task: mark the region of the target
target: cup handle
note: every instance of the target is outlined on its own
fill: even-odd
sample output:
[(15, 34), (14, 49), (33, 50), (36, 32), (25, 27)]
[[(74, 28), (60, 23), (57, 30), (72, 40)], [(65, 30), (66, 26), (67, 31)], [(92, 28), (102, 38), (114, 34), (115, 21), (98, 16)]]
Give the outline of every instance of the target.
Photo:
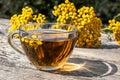
[[(15, 39), (15, 35), (17, 35), (17, 37), (19, 37), (18, 34), (19, 36), (19, 31), (17, 29), (16, 31), (12, 31), (8, 36), (8, 42), (13, 49), (14, 47), (14, 49), (22, 54), (25, 54), (23, 50), (21, 50), (23, 49), (19, 47), (15, 42), (16, 41), (12, 41)], [(17, 46), (17, 47), (16, 48), (16, 46)]]

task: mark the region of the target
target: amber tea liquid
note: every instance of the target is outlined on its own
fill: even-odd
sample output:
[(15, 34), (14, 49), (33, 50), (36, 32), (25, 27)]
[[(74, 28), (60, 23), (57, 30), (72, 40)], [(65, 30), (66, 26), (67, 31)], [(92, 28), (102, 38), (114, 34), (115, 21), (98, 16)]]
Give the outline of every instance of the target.
[[(47, 68), (45, 69), (49, 68), (47, 69), (52, 68), (50, 69), (54, 68), (52, 69), (58, 68), (65, 64), (66, 60), (67, 61), (71, 54), (74, 47), (74, 46), (76, 39), (74, 36), (75, 35), (69, 34), (61, 34), (63, 31), (62, 30), (58, 31), (57, 30), (58, 34), (50, 34), (48, 33), (51, 33), (51, 29), (50, 31), (47, 31), (42, 34), (41, 32), (33, 31), (29, 31), (30, 35), (25, 35), (25, 36), (28, 41), (26, 42), (21, 41), (22, 46), (26, 54), (29, 59), (38, 69), (42, 69)], [(37, 36), (36, 39), (32, 39), (31, 37), (34, 33)], [(33, 43), (37, 41), (41, 41), (42, 44), (38, 45), (35, 43)], [(29, 43), (29, 42), (31, 40), (34, 42), (32, 43), (33, 45), (32, 47)], [(52, 30), (53, 33), (55, 32), (56, 33), (56, 30)], [(40, 38), (37, 38), (38, 37)]]

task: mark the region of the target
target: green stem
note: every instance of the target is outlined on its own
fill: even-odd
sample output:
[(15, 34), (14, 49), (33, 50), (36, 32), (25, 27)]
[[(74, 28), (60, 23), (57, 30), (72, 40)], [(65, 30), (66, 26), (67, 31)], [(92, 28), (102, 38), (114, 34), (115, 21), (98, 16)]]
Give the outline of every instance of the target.
[(116, 15), (116, 17), (115, 15), (113, 19), (117, 19), (115, 18), (120, 17), (120, 13)]

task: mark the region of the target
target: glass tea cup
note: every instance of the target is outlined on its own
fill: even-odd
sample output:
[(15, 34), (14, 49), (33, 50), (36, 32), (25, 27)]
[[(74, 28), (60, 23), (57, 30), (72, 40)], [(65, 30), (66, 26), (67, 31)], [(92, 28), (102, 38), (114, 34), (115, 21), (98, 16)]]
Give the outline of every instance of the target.
[[(74, 48), (77, 36), (77, 28), (75, 26), (68, 24), (50, 23), (30, 23), (20, 27), (19, 30), (15, 31), (14, 31), (8, 35), (8, 41), (11, 46), (16, 50), (21, 53), (26, 55), (31, 62), (37, 69), (42, 70), (47, 70), (45, 71), (52, 70), (56, 70), (60, 68), (66, 63), (72, 52)], [(15, 38), (16, 33), (19, 37), (19, 39), (21, 43), (20, 46), (22, 46), (22, 49), (19, 48), (21, 47), (16, 46), (16, 44), (14, 40), (16, 37)]]

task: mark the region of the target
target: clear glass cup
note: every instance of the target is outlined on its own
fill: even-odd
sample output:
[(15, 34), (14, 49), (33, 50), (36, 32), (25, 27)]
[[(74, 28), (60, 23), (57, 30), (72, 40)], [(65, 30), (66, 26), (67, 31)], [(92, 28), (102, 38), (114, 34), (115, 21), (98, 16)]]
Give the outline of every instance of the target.
[[(20, 27), (19, 30), (15, 31), (14, 31), (8, 35), (8, 41), (11, 46), (16, 50), (21, 53), (26, 55), (31, 62), (37, 69), (42, 70), (56, 70), (60, 68), (66, 63), (72, 52), (74, 48), (77, 36), (77, 28), (75, 26), (68, 24), (50, 23), (30, 23)], [(19, 39), (21, 43), (20, 46), (22, 46), (22, 48), (21, 50), (19, 46), (17, 46), (14, 40), (14, 39), (18, 38)]]

